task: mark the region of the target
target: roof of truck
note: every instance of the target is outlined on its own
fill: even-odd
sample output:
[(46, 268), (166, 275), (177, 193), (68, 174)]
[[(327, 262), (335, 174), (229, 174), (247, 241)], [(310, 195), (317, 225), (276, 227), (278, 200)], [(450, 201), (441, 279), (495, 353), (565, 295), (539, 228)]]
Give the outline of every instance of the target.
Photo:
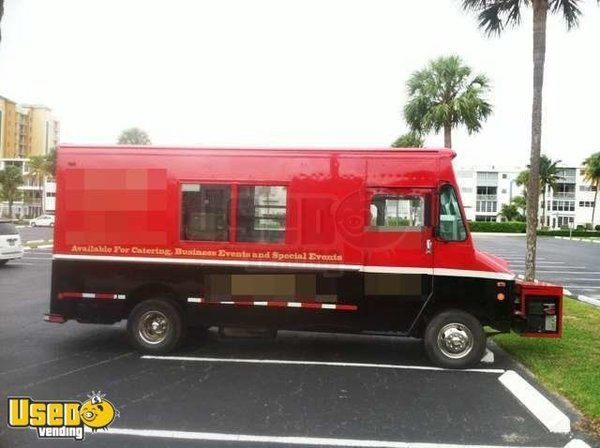
[(228, 151), (263, 153), (269, 152), (300, 153), (362, 153), (395, 155), (412, 153), (429, 154), (436, 154), (447, 157), (455, 157), (456, 153), (452, 149), (444, 148), (392, 148), (388, 147), (382, 148), (344, 148), (336, 147), (332, 148), (322, 147), (214, 147), (182, 146), (148, 145), (110, 145), (88, 144), (60, 144), (60, 149), (86, 149), (104, 151), (104, 150), (113, 151), (126, 151), (133, 150), (137, 151), (144, 150), (144, 153), (159, 151), (209, 151), (213, 152)]

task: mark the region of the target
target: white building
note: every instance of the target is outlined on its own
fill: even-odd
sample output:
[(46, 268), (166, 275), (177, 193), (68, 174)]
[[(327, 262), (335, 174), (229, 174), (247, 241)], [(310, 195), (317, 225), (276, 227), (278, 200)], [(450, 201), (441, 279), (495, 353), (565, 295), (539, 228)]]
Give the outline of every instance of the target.
[[(500, 168), (492, 166), (490, 167), (461, 167), (456, 170), (457, 180), (460, 188), (467, 219), (475, 221), (502, 221), (500, 214), (503, 205), (509, 204), (514, 197), (524, 194), (522, 187), (516, 186), (516, 179), (518, 175), (525, 167)], [(546, 191), (546, 205), (542, 204), (540, 196), (540, 221), (543, 226), (555, 229), (573, 226), (585, 226), (591, 224), (594, 196), (596, 188), (585, 182), (582, 167), (561, 167), (559, 174), (560, 179), (555, 190), (548, 187)], [(600, 225), (600, 196), (596, 206), (596, 215), (592, 226)], [(546, 206), (545, 215), (542, 208)]]

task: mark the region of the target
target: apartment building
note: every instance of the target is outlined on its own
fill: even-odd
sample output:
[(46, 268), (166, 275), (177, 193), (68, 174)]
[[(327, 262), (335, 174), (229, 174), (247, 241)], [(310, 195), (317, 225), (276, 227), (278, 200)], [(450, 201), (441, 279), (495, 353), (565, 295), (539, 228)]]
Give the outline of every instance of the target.
[[(526, 167), (512, 167), (502, 168), (492, 166), (488, 167), (462, 167), (457, 169), (457, 180), (460, 186), (462, 198), (468, 220), (477, 221), (502, 221), (503, 217), (500, 214), (503, 205), (510, 203), (514, 197), (524, 194), (523, 188), (516, 185), (516, 179), (518, 175)], [(583, 167), (561, 167), (559, 173), (560, 179), (555, 188), (546, 187), (546, 193), (545, 204), (540, 196), (540, 225), (554, 229), (581, 226), (585, 226), (591, 224), (594, 196), (596, 187), (585, 181)], [(600, 196), (596, 208), (596, 214), (593, 225), (600, 225)]]
[[(25, 184), (20, 188), (23, 192), (23, 200), (13, 204), (13, 214), (18, 217), (30, 217), (42, 212), (42, 193), (44, 189), (33, 179), (29, 177), (28, 158), (35, 156), (46, 155), (59, 144), (59, 122), (54, 116), (51, 109), (42, 105), (34, 105), (20, 104), (0, 95), (0, 170), (10, 165), (18, 167), (22, 172), (25, 178)], [(3, 201), (0, 205), (0, 215), (6, 214), (8, 207), (7, 203)]]

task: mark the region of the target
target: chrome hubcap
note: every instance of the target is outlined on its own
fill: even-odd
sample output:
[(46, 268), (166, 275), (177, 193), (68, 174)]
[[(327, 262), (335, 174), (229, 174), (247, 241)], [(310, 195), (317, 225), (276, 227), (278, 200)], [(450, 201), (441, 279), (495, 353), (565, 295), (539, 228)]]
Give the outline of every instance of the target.
[(148, 311), (141, 316), (138, 327), (138, 335), (146, 344), (158, 344), (164, 341), (168, 332), (169, 326), (167, 317), (161, 311)]
[(468, 355), (471, 351), (473, 347), (473, 336), (469, 328), (462, 324), (458, 323), (453, 323), (445, 325), (439, 332), (437, 340), (439, 349), (446, 356), (453, 359), (459, 359)]

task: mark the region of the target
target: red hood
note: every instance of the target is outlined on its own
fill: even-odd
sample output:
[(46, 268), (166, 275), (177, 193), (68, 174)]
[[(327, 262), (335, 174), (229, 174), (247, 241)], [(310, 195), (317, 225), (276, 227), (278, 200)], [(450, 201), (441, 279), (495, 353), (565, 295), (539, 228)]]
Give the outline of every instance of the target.
[(511, 274), (515, 274), (509, 269), (509, 265), (507, 261), (491, 253), (478, 250), (475, 250), (475, 257), (478, 262), (487, 267), (490, 271), (506, 273)]

